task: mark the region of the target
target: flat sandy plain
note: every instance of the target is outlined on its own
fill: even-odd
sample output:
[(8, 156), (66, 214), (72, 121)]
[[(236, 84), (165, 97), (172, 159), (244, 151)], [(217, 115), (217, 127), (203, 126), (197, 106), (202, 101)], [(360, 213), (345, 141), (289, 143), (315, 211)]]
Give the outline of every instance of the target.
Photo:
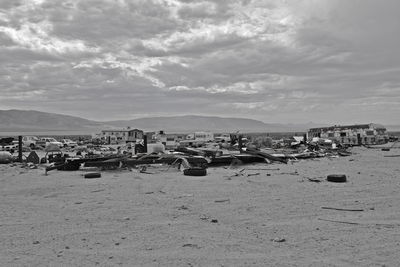
[[(45, 177), (43, 169), (27, 169), (20, 166), (0, 165), (0, 266), (230, 266), (400, 266), (400, 157), (384, 157), (384, 155), (400, 154), (400, 149), (393, 149), (388, 152), (360, 147), (352, 149), (353, 155), (348, 157), (305, 160), (287, 164), (261, 164), (240, 166), (236, 169), (210, 168), (206, 177), (188, 177), (174, 169), (163, 166), (148, 168), (148, 173), (140, 173), (136, 170), (104, 171), (101, 179), (84, 179), (81, 171), (70, 172), (52, 171)], [(326, 182), (326, 174), (345, 173), (349, 181), (343, 184)], [(333, 210), (322, 207), (362, 210), (358, 211)], [(320, 183), (308, 181), (308, 178), (321, 179)]]

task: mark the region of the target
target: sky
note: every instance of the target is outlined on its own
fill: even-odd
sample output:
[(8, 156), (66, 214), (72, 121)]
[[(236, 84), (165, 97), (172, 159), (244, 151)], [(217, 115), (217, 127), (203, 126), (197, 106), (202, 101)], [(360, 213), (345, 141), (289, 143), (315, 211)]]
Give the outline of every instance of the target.
[(192, 0), (0, 0), (0, 109), (14, 109), (33, 110), (66, 114), (102, 121), (155, 116), (204, 115), (258, 119), (265, 122), (290, 123), (311, 122), (341, 124), (374, 122), (388, 124), (400, 124), (400, 0)]

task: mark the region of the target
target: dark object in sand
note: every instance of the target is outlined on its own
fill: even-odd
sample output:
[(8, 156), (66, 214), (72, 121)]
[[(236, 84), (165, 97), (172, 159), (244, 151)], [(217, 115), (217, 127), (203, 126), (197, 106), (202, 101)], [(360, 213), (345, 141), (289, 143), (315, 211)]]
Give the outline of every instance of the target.
[(203, 176), (207, 175), (207, 170), (205, 168), (193, 167), (191, 168), (186, 169), (183, 171), (184, 175), (189, 176)]
[(92, 173), (88, 173), (84, 174), (84, 178), (89, 179), (95, 178), (99, 178), (101, 177), (101, 173), (94, 172)]
[(264, 152), (258, 151), (260, 150), (252, 149), (247, 149), (245, 153), (258, 156), (269, 160), (272, 161), (278, 161), (287, 164), (288, 160), (286, 158), (282, 158), (276, 157)]
[(345, 183), (347, 180), (346, 175), (342, 174), (331, 174), (327, 176), (327, 181), (331, 182), (340, 183)]
[(326, 207), (320, 207), (323, 209), (335, 210), (342, 211), (364, 211), (364, 209), (352, 209), (342, 208)]

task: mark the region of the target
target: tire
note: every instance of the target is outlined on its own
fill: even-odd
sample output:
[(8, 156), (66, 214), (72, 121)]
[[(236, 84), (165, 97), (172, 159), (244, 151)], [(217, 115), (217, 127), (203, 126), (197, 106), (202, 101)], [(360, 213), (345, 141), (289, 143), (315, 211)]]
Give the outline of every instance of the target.
[(33, 150), (35, 148), (35, 144), (32, 143), (28, 146)]
[(84, 178), (89, 179), (95, 178), (99, 178), (101, 177), (101, 173), (86, 173), (84, 176)]
[(188, 168), (190, 169), (185, 169), (184, 171), (184, 175), (187, 176), (206, 176), (207, 174), (207, 172), (205, 168)]
[(347, 182), (347, 180), (346, 175), (342, 174), (331, 174), (327, 176), (327, 181), (332, 182), (339, 183), (343, 183)]
[(78, 162), (74, 162), (73, 161), (66, 163), (61, 165), (61, 166), (57, 168), (57, 170), (70, 171), (74, 171), (79, 170), (80, 166), (80, 163)]

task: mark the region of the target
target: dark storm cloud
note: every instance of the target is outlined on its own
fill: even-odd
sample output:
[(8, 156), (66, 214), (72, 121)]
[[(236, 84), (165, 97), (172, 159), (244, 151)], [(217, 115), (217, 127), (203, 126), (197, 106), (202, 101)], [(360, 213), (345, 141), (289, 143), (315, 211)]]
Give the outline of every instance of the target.
[(396, 114), (400, 108), (400, 55), (397, 51), (400, 44), (400, 20), (397, 14), (400, 2), (392, 0), (381, 2), (369, 0), (340, 1), (336, 0), (269, 1), (253, 0), (242, 1), (136, 0), (91, 0), (71, 1), (22, 0), (0, 2), (0, 108), (36, 109), (54, 112), (62, 112), (95, 119), (121, 119), (142, 116), (188, 114), (200, 114), (249, 117), (269, 121), (294, 122), (314, 121), (342, 123), (375, 121), (384, 123), (399, 122)]

